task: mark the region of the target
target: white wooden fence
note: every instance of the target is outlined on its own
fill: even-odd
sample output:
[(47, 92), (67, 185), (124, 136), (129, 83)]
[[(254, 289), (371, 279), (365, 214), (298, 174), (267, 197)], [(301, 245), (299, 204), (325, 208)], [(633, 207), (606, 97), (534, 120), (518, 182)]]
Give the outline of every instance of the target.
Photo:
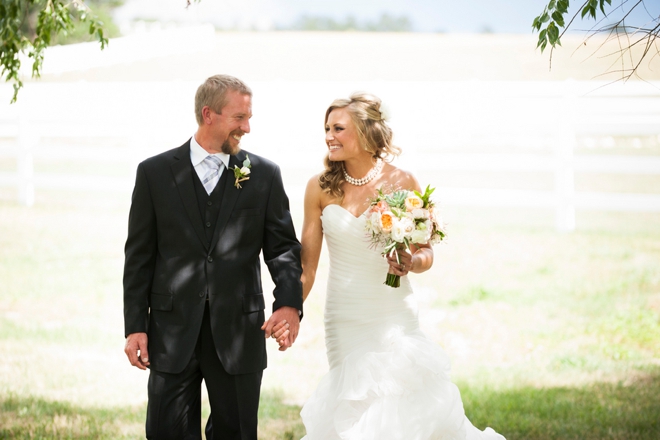
[[(324, 150), (322, 119), (326, 107), (335, 97), (344, 97), (354, 90), (367, 90), (381, 97), (391, 113), (391, 122), (404, 153), (397, 162), (409, 169), (433, 173), (447, 171), (467, 171), (553, 173), (554, 191), (484, 188), (449, 188), (439, 185), (438, 192), (444, 205), (545, 207), (555, 209), (557, 230), (568, 231), (575, 229), (575, 209), (660, 211), (660, 188), (641, 194), (575, 192), (574, 173), (660, 174), (660, 155), (648, 156), (598, 154), (574, 155), (576, 140), (582, 137), (621, 137), (660, 136), (660, 83), (633, 83), (605, 86), (597, 82), (494, 82), (472, 81), (448, 82), (268, 82), (250, 82), (254, 92), (253, 132), (244, 138), (244, 148), (275, 159), (281, 166), (292, 202), (301, 202), (305, 180), (319, 169)], [(30, 207), (35, 201), (35, 192), (43, 188), (94, 191), (131, 191), (136, 164), (145, 157), (175, 147), (187, 139), (195, 130), (192, 102), (197, 83), (173, 82), (31, 83), (22, 91), (17, 105), (9, 105), (10, 86), (0, 87), (0, 165), (0, 186), (16, 187), (19, 202)], [(56, 161), (73, 161), (85, 170), (80, 173), (39, 172), (36, 167)], [(94, 172), (106, 169), (113, 163), (116, 173)], [(117, 173), (117, 164), (126, 171)]]

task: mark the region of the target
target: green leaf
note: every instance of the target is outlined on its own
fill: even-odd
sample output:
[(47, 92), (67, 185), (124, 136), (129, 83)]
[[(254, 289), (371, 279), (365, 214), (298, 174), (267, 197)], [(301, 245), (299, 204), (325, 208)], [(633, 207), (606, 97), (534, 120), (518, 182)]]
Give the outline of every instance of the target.
[(589, 7), (588, 5), (584, 7), (581, 12), (581, 18), (584, 18), (587, 13), (589, 12)]
[(548, 10), (552, 10), (555, 9), (556, 1), (557, 0), (551, 0), (548, 5), (547, 8)]
[(13, 84), (14, 93), (12, 98), (10, 102), (12, 104), (16, 102), (18, 93), (20, 89), (23, 85), (22, 81), (18, 80)]
[(552, 15), (553, 20), (555, 20), (556, 24), (561, 27), (564, 27), (565, 25), (564, 20), (562, 14), (557, 11), (555, 11)]
[[(75, 22), (82, 22), (89, 25), (89, 33), (96, 36), (103, 49), (107, 43), (103, 29), (103, 23), (94, 16), (85, 3), (79, 0), (3, 0), (0, 4), (0, 70), (5, 81), (13, 83), (14, 95), (11, 102), (15, 102), (18, 94), (23, 85), (19, 78), (19, 72), (21, 65), (19, 58), (23, 53), (32, 59), (31, 71), (32, 77), (39, 77), (42, 69), (45, 48), (55, 43), (57, 37), (71, 34), (74, 29)], [(83, 32), (88, 30), (85, 25)]]
[(559, 38), (559, 29), (555, 26), (554, 22), (551, 22), (548, 26), (547, 31), (548, 29), (548, 39), (551, 45), (554, 46), (557, 42)]
[(547, 42), (547, 29), (543, 29), (539, 34), (539, 37), (537, 47), (537, 49), (540, 45), (542, 53), (544, 49)]

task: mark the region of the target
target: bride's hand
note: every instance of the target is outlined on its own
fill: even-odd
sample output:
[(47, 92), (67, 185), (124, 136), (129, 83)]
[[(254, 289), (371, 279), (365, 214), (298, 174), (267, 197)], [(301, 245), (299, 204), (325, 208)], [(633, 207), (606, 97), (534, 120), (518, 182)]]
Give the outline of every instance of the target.
[(282, 320), (277, 324), (273, 327), (272, 332), (270, 337), (276, 340), (281, 349), (283, 348), (290, 333), (289, 328), (290, 326), (286, 320)]
[(261, 328), (264, 332), (266, 338), (273, 337), (278, 342), (280, 351), (284, 351), (293, 345), (298, 335), (300, 319), (298, 310), (289, 306), (282, 306), (273, 312), (269, 319), (263, 324)]
[(398, 252), (398, 262), (396, 254), (387, 255), (387, 260), (390, 267), (389, 272), (395, 275), (402, 276), (406, 275), (411, 271), (413, 262), (413, 257), (410, 253), (405, 251), (400, 251), (402, 252)]

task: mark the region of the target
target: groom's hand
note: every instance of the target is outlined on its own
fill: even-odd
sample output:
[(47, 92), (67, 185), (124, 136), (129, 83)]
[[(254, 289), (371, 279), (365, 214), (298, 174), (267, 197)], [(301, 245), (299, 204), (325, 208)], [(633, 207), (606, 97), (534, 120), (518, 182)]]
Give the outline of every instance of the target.
[(146, 333), (132, 333), (127, 336), (126, 340), (125, 351), (130, 363), (140, 369), (145, 370), (150, 365), (148, 351), (148, 338)]
[(261, 329), (265, 331), (265, 337), (268, 338), (272, 336), (276, 338), (280, 346), (279, 350), (283, 351), (292, 346), (298, 335), (300, 319), (298, 310), (292, 307), (284, 306), (276, 310), (262, 326)]

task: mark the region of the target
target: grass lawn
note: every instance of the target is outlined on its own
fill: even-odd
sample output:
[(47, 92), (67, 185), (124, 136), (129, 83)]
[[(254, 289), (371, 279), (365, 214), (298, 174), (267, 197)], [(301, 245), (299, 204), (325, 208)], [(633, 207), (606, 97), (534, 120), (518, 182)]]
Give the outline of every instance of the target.
[[(450, 208), (444, 215), (450, 225), (450, 240), (437, 248), (434, 269), (413, 279), (418, 299), (422, 329), (449, 353), (468, 417), (479, 428), (490, 426), (510, 439), (660, 439), (660, 227), (660, 214), (578, 213), (578, 231), (565, 235), (554, 231), (551, 211)], [(15, 205), (13, 191), (0, 190), (0, 351), (0, 438), (143, 438), (146, 401), (146, 375), (129, 366), (123, 353), (121, 279), (128, 204), (128, 195), (39, 193), (33, 209)], [(299, 439), (304, 433), (298, 410), (326, 370), (322, 323), (325, 275), (321, 276), (308, 302), (299, 340), (293, 349), (281, 354), (270, 346), (269, 367), (265, 373), (260, 419), (260, 439)], [(292, 207), (299, 227), (301, 207)], [(319, 272), (327, 272), (327, 260), (323, 257)]]

